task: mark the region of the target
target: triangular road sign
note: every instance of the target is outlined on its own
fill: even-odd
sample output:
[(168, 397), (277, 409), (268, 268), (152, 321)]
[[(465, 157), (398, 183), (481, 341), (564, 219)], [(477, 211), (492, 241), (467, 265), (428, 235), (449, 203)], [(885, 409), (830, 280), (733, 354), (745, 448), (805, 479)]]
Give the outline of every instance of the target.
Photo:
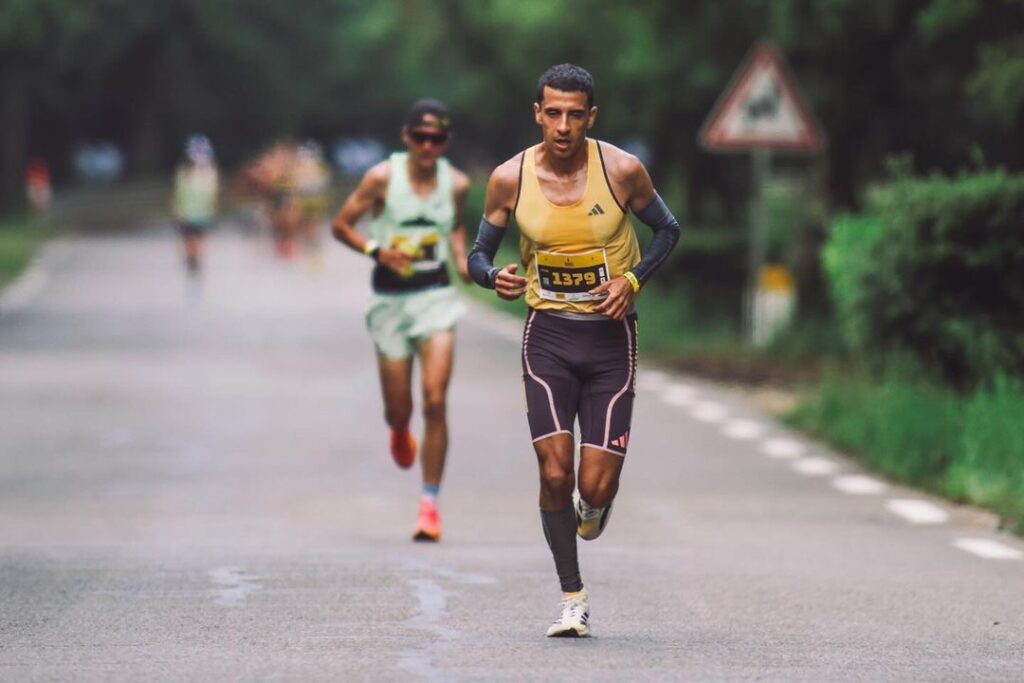
[(738, 71), (700, 130), (699, 141), (704, 148), (714, 151), (743, 151), (755, 149), (775, 149), (795, 151), (815, 151), (823, 145), (824, 137), (782, 58), (773, 45), (765, 43), (755, 49)]

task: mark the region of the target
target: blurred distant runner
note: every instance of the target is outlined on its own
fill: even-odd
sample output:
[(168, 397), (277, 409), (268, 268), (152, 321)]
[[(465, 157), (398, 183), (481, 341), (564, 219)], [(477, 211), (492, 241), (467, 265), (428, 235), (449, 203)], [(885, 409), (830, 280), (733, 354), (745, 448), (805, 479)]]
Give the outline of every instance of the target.
[(246, 169), (245, 176), (251, 188), (255, 189), (263, 201), (264, 212), (272, 230), (275, 252), (281, 259), (289, 260), (296, 254), (296, 241), (301, 215), (301, 208), (298, 201), (293, 174), (298, 156), (296, 146), (288, 141), (281, 141), (276, 143), (263, 153)]
[[(597, 118), (591, 74), (577, 66), (563, 63), (544, 72), (538, 82), (534, 114), (543, 140), (495, 169), (488, 184), (484, 216), (468, 263), (474, 281), (510, 301), (524, 295), (529, 309), (522, 342), (523, 375), (529, 423), (540, 472), (540, 516), (563, 592), (559, 618), (547, 629), (546, 636), (574, 637), (589, 636), (590, 601), (578, 567), (576, 535), (588, 541), (601, 535), (609, 517), (629, 441), (636, 372), (637, 319), (633, 304), (638, 294), (678, 241), (679, 225), (656, 192), (644, 166), (637, 158), (609, 144), (586, 136)], [(492, 262), (512, 215), (519, 228), (525, 277), (517, 275), (518, 264), (497, 267)], [(654, 237), (642, 258), (628, 212), (654, 230)], [(579, 473), (575, 472), (574, 426), (578, 418), (581, 432)]]
[[(460, 276), (468, 282), (465, 249), (465, 228), (462, 216), (469, 185), (468, 178), (441, 156), (449, 140), (450, 120), (446, 106), (434, 99), (416, 101), (407, 116), (401, 135), (407, 151), (395, 153), (366, 172), (355, 191), (347, 198), (332, 223), (335, 238), (376, 261), (372, 279), (373, 293), (365, 321), (376, 348), (392, 457), (402, 469), (413, 465), (418, 445), (409, 428), (413, 405), (411, 381), (414, 354), (420, 358), (425, 429), (422, 447), (422, 493), (414, 540), (438, 541), (442, 532), (436, 504), (447, 452), (446, 392), (453, 364), (454, 326), (465, 310), (449, 280), (448, 263), (453, 260)], [(369, 240), (363, 237), (354, 226), (367, 211), (373, 214)]]
[(321, 146), (316, 141), (308, 140), (299, 145), (291, 177), (298, 197), (299, 207), (299, 217), (298, 232), (314, 269), (319, 269), (321, 265), (321, 230), (326, 220), (330, 179), (330, 171), (324, 160)]
[(184, 160), (175, 173), (173, 196), (173, 215), (177, 221), (184, 245), (186, 268), (193, 277), (200, 272), (204, 236), (214, 217), (217, 207), (219, 184), (219, 176), (214, 160), (213, 148), (208, 138), (202, 135), (193, 135), (187, 139), (184, 151)]

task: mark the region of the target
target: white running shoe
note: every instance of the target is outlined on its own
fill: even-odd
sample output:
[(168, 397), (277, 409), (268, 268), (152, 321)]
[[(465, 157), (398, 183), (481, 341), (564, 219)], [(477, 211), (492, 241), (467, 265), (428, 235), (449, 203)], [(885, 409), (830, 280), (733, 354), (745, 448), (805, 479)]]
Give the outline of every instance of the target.
[(571, 597), (563, 597), (561, 604), (561, 615), (547, 630), (546, 637), (567, 637), (574, 638), (591, 636), (588, 624), (589, 618), (589, 596), (585, 588)]
[(611, 503), (603, 508), (595, 508), (586, 503), (578, 493), (574, 491), (573, 495), (577, 521), (577, 535), (584, 540), (593, 540), (600, 536), (607, 524), (612, 507)]

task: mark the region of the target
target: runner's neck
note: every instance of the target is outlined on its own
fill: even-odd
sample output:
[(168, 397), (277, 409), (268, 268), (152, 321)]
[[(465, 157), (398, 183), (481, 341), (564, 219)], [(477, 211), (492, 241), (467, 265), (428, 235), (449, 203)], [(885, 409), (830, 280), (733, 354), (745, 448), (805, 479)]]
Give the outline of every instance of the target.
[(429, 168), (425, 169), (415, 163), (411, 154), (407, 158), (406, 164), (408, 177), (412, 188), (415, 193), (421, 197), (428, 197), (436, 189), (437, 181), (437, 162), (435, 161)]
[(572, 157), (564, 159), (557, 157), (549, 152), (545, 144), (541, 145), (536, 156), (536, 166), (550, 171), (555, 175), (562, 177), (572, 177), (586, 170), (589, 159), (589, 138), (585, 137), (579, 149)]

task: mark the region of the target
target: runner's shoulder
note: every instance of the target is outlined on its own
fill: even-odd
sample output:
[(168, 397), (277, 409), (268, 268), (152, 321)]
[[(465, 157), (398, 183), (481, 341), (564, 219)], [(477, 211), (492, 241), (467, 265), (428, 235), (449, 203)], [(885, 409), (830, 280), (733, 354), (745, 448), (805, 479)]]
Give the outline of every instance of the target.
[(507, 160), (494, 169), (490, 177), (487, 189), (489, 198), (492, 198), (510, 206), (514, 203), (519, 187), (520, 171), (525, 150)]
[(390, 176), (390, 160), (386, 159), (379, 162), (366, 171), (361, 181), (360, 185), (364, 190), (382, 194), (386, 191)]
[(627, 185), (631, 185), (646, 176), (647, 172), (643, 164), (638, 157), (607, 142), (601, 140), (599, 144), (606, 171), (611, 179)]

